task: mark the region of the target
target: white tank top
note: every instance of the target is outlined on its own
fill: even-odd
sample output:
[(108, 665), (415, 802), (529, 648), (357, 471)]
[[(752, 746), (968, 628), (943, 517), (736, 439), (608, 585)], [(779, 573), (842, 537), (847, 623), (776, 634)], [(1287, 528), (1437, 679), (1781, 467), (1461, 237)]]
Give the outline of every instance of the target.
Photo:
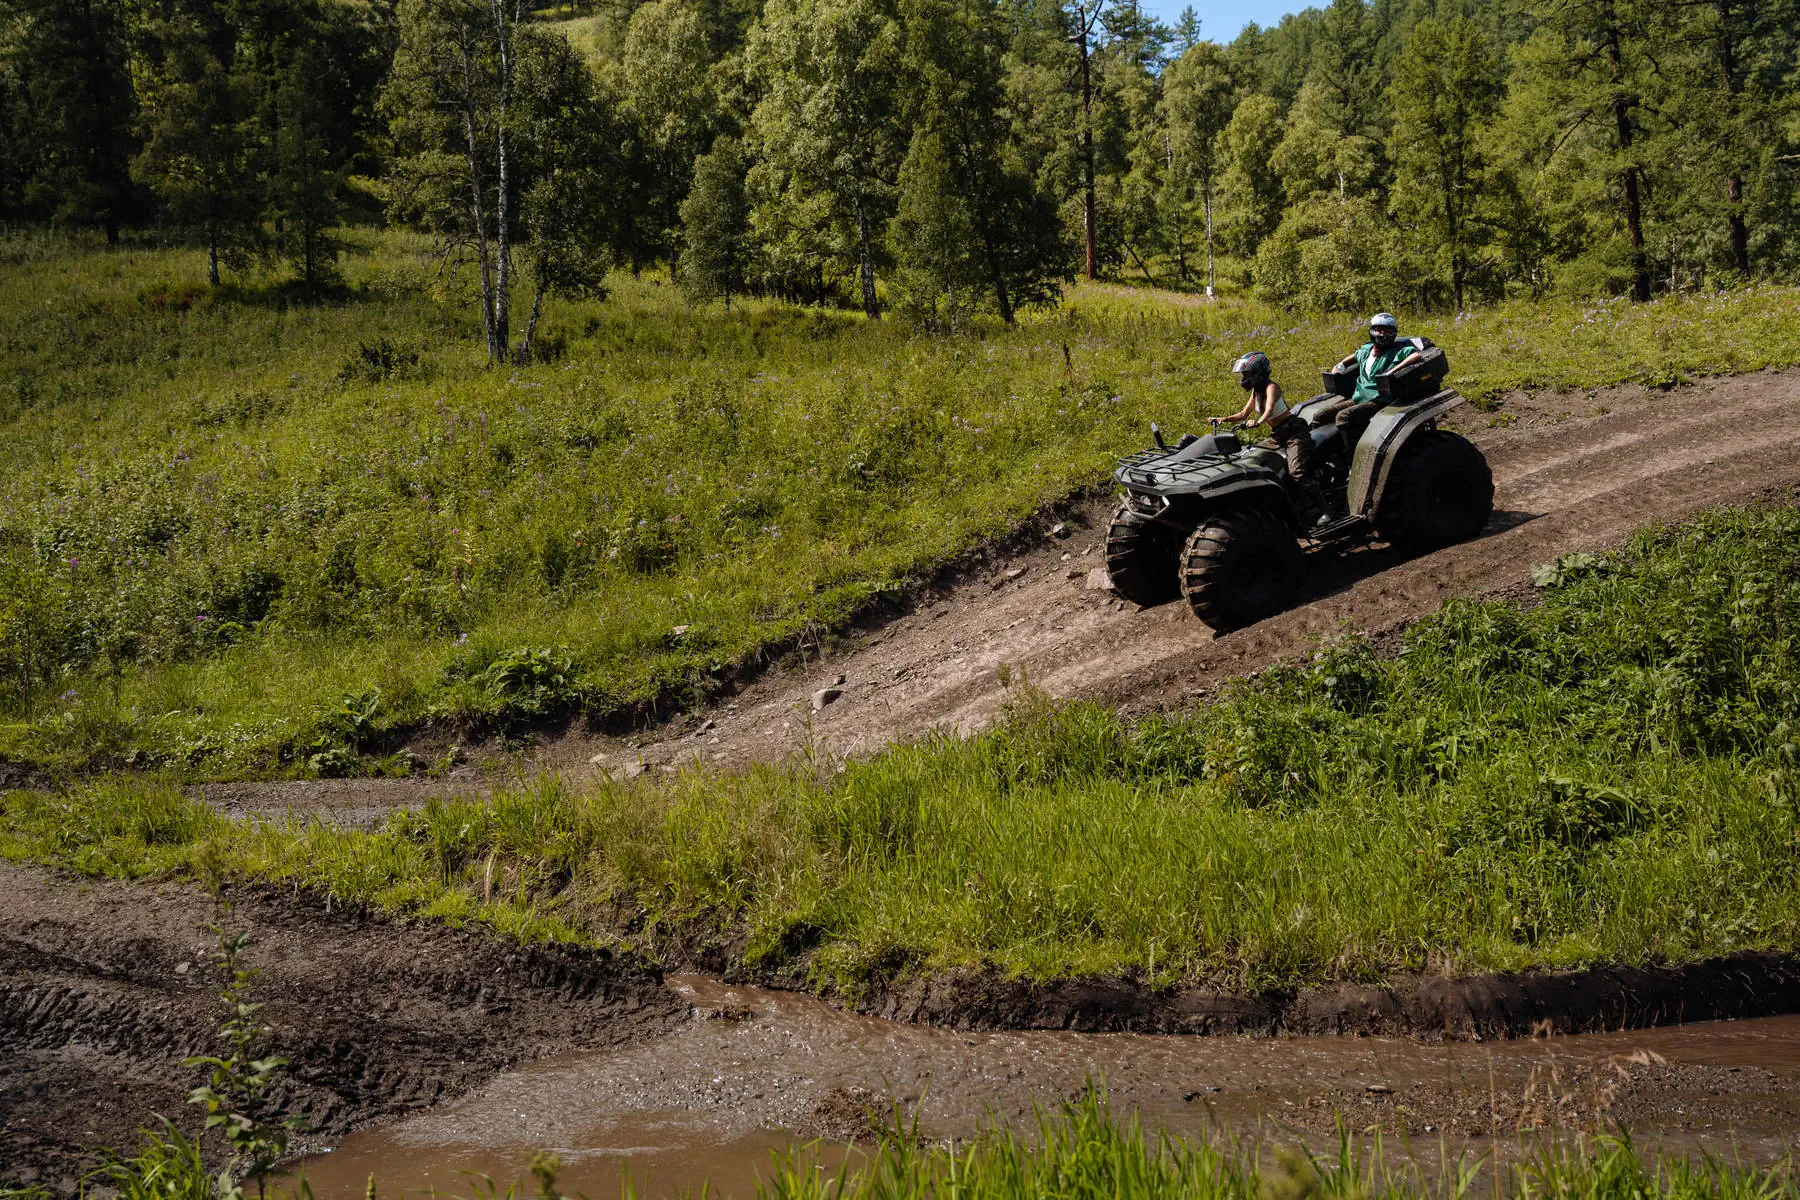
[[(1267, 419), (1267, 424), (1272, 427), (1286, 417), (1290, 411), (1284, 399), (1277, 397), (1271, 407)], [(1273, 383), (1264, 384), (1264, 389), (1274, 387)]]

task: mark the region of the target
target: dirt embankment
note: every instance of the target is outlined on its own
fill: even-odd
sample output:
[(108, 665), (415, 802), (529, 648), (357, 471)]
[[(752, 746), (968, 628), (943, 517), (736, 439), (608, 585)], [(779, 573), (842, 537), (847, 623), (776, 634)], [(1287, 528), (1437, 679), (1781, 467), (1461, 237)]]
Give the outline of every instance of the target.
[(974, 1029), (1048, 1029), (1196, 1034), (1401, 1035), (1432, 1040), (1484, 1040), (1546, 1033), (1571, 1034), (1800, 1013), (1800, 958), (1790, 954), (1743, 953), (1675, 967), (1612, 967), (1560, 972), (1537, 971), (1464, 977), (1402, 977), (1384, 986), (1346, 984), (1236, 994), (1197, 988), (1152, 990), (1128, 981), (1074, 980), (1048, 984), (1013, 981), (991, 972), (950, 974), (904, 982), (865, 1007), (869, 1013), (893, 1020)]
[[(329, 911), (318, 897), (233, 889), (225, 927), (252, 934), (246, 961), (262, 973), (253, 989), (271, 1030), (266, 1049), (292, 1060), (273, 1099), (283, 1111), (304, 1115), (322, 1137), (440, 1103), (525, 1060), (663, 1033), (686, 1019), (689, 1006), (663, 984), (660, 974), (600, 952), (520, 946), (494, 935)], [(195, 887), (88, 883), (54, 872), (0, 863), (0, 1184), (44, 1183), (66, 1193), (93, 1158), (89, 1146), (134, 1146), (137, 1130), (156, 1112), (194, 1126), (184, 1098), (204, 1073), (181, 1065), (187, 1056), (219, 1052), (221, 971), (213, 962), (218, 914), (213, 897)]]

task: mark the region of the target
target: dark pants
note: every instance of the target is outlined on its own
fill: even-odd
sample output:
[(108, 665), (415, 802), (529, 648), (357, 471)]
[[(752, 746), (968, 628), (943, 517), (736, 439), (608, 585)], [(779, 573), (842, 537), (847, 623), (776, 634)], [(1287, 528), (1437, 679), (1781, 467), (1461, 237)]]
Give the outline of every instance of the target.
[(1310, 428), (1305, 421), (1290, 413), (1271, 427), (1270, 440), (1284, 450), (1290, 477), (1294, 480), (1311, 511), (1310, 516), (1324, 510), (1325, 504), (1322, 490), (1313, 472), (1313, 447)]
[(1322, 416), (1329, 415), (1344, 438), (1346, 453), (1353, 454), (1355, 446), (1371, 420), (1385, 405), (1379, 401), (1356, 402), (1348, 398), (1338, 397), (1322, 405), (1317, 411)]

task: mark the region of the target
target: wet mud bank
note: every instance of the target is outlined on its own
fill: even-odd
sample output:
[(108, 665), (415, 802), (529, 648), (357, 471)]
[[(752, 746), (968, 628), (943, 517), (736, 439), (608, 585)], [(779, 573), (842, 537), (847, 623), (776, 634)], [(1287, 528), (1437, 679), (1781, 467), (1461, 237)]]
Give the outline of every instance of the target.
[(521, 946), (493, 934), (333, 910), (319, 896), (237, 887), (226, 892), (231, 910), (221, 916), (212, 895), (192, 886), (88, 882), (57, 872), (0, 862), (0, 1095), (0, 1184), (38, 1183), (70, 1193), (99, 1146), (130, 1148), (155, 1113), (194, 1125), (185, 1098), (201, 1073), (181, 1065), (188, 1056), (219, 1052), (221, 974), (212, 957), (218, 941), (214, 921), (253, 937), (243, 961), (261, 973), (251, 989), (270, 1031), (263, 1050), (291, 1060), (270, 1100), (283, 1112), (304, 1116), (320, 1138), (436, 1105), (536, 1057), (611, 1046), (663, 1033), (687, 1019), (689, 1006), (663, 984), (661, 973), (599, 951)]
[(694, 1195), (708, 1182), (716, 1195), (748, 1196), (769, 1169), (768, 1151), (812, 1147), (828, 1171), (843, 1161), (844, 1145), (890, 1125), (897, 1113), (926, 1139), (965, 1139), (1002, 1121), (1029, 1132), (1036, 1115), (1103, 1079), (1113, 1113), (1190, 1140), (1230, 1138), (1258, 1152), (1303, 1144), (1331, 1156), (1341, 1135), (1387, 1137), (1391, 1155), (1437, 1162), (1438, 1152), (1519, 1156), (1552, 1139), (1604, 1128), (1628, 1130), (1645, 1150), (1724, 1153), (1746, 1162), (1777, 1161), (1788, 1153), (1800, 1124), (1800, 1016), (1661, 1029), (1470, 1043), (1375, 1037), (1204, 1037), (1062, 1031), (980, 1031), (902, 1024), (832, 1008), (813, 996), (726, 985), (710, 978), (670, 976), (696, 1015), (669, 1035), (508, 1071), (459, 1101), (344, 1140), (303, 1164), (318, 1200), (359, 1200), (372, 1171), (385, 1187), (471, 1193), (463, 1171), (483, 1172), (502, 1184), (519, 1175), (535, 1150), (554, 1147), (564, 1163), (563, 1187), (592, 1196), (617, 1194), (621, 1171), (631, 1171), (639, 1197)]
[(1151, 989), (1124, 979), (1041, 983), (1009, 979), (993, 972), (942, 975), (897, 985), (861, 1010), (893, 1021), (966, 1029), (1250, 1035), (1387, 1035), (1442, 1040), (1480, 1040), (1646, 1028), (1679, 1023), (1740, 1019), (1800, 1013), (1800, 955), (1746, 952), (1678, 966), (1601, 968), (1562, 972), (1536, 971), (1463, 977), (1404, 978), (1385, 986), (1345, 985), (1252, 993), (1233, 993), (1191, 988)]

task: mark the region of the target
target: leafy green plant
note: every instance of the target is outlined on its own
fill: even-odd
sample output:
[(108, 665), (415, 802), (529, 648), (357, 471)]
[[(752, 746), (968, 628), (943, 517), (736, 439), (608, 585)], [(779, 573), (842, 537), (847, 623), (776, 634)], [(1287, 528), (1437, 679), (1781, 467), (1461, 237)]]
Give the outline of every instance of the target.
[(538, 716), (578, 706), (586, 695), (573, 660), (565, 648), (521, 647), (502, 652), (478, 667), (469, 661), (455, 662), (447, 672), (447, 679), (465, 682), (474, 689), (488, 711), (513, 715)]
[(184, 1066), (208, 1068), (208, 1080), (191, 1091), (189, 1102), (201, 1107), (205, 1114), (203, 1130), (219, 1132), (230, 1151), (230, 1161), (216, 1179), (214, 1190), (217, 1200), (238, 1200), (243, 1194), (241, 1179), (254, 1179), (259, 1197), (266, 1195), (268, 1174), (286, 1154), (291, 1133), (305, 1127), (300, 1117), (266, 1117), (258, 1115), (266, 1104), (266, 1092), (289, 1061), (281, 1056), (255, 1056), (270, 1030), (257, 1017), (264, 1004), (248, 999), (259, 973), (243, 961), (251, 940), (246, 931), (227, 932), (224, 922), (230, 907), (222, 904), (217, 930), (218, 944), (214, 959), (225, 979), (220, 995), (226, 1014), (218, 1032), (228, 1051), (223, 1055), (198, 1056), (184, 1060)]
[(371, 341), (359, 341), (354, 350), (345, 360), (337, 372), (337, 381), (343, 384), (357, 383), (381, 383), (394, 376), (413, 371), (418, 367), (421, 355), (416, 351), (402, 349), (384, 335)]
[(1552, 563), (1538, 566), (1531, 570), (1531, 582), (1540, 589), (1558, 588), (1583, 577), (1603, 573), (1611, 566), (1607, 556), (1583, 552), (1577, 552), (1560, 557)]

